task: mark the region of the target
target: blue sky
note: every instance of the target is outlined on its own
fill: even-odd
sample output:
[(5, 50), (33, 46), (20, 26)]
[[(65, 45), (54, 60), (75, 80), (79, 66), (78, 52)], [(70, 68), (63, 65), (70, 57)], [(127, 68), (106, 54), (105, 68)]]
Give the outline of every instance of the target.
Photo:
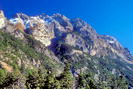
[(133, 55), (133, 0), (0, 0), (0, 9), (3, 10), (8, 18), (12, 17), (15, 13), (20, 12), (22, 12), (29, 15), (37, 15), (43, 13), (50, 15), (54, 13), (60, 13), (65, 15), (70, 18), (74, 18), (78, 17), (84, 20), (90, 24), (99, 34), (104, 34), (113, 36), (117, 38), (117, 39), (123, 46), (128, 48), (132, 53)]

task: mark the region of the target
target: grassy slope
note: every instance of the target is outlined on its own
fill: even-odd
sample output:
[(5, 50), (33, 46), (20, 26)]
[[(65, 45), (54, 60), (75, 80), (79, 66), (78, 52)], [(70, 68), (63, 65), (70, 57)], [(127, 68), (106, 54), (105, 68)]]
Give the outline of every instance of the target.
[[(24, 60), (29, 62), (26, 66), (30, 66), (28, 64), (31, 64), (32, 65), (32, 61), (35, 60), (37, 62), (38, 60), (42, 62), (41, 64), (43, 65), (40, 65), (44, 67), (46, 65), (52, 68), (58, 69), (60, 67), (60, 63), (59, 65), (55, 60), (51, 59), (43, 54), (37, 53), (34, 49), (30, 44), (28, 44), (22, 40), (16, 38), (8, 33), (7, 33), (0, 31), (0, 53), (1, 55), (0, 60), (5, 62), (10, 65), (14, 65), (18, 66), (18, 64), (17, 64), (19, 60), (25, 61)], [(29, 36), (30, 40), (34, 40), (30, 37)], [(31, 66), (34, 67), (35, 67), (35, 66)]]

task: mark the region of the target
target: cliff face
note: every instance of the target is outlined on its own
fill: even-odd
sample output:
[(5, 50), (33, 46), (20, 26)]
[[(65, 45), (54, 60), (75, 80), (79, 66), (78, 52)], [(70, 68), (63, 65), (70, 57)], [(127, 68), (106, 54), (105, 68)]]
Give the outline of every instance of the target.
[[(54, 66), (57, 71), (59, 71), (58, 73), (60, 74), (63, 68), (63, 65), (68, 62), (73, 65), (74, 69), (75, 69), (75, 73), (79, 74), (83, 72), (87, 72), (90, 71), (95, 74), (93, 75), (94, 79), (98, 81), (101, 77), (104, 77), (108, 75), (108, 73), (117, 75), (122, 74), (128, 79), (129, 83), (133, 85), (133, 75), (132, 77), (133, 71), (133, 57), (128, 50), (129, 49), (124, 48), (115, 38), (107, 35), (101, 35), (96, 32), (91, 26), (84, 21), (78, 18), (74, 19), (70, 19), (60, 14), (55, 14), (51, 16), (45, 15), (47, 14), (43, 14), (36, 16), (29, 16), (22, 13), (17, 13), (15, 17), (8, 19), (6, 19), (2, 11), (0, 13), (0, 28), (2, 32), (7, 33), (22, 41), (22, 49), (21, 47), (21, 41), (18, 45), (17, 47), (22, 50), (19, 49), (18, 54), (22, 56), (17, 57), (17, 63), (20, 68), (23, 64), (27, 68), (37, 68), (40, 66), (47, 66), (51, 64), (53, 68), (53, 65), (58, 65), (58, 66)], [(4, 60), (0, 61), (0, 66), (2, 62), (3, 63), (10, 67), (8, 64), (11, 59), (7, 57), (7, 61)], [(12, 39), (10, 39), (9, 45), (14, 46), (12, 43)], [(24, 50), (23, 49), (25, 49), (25, 44), (28, 45), (28, 50)], [(44, 55), (48, 57), (50, 59), (46, 60), (45, 61)], [(12, 54), (13, 49), (11, 46), (11, 50), (9, 50)], [(2, 36), (0, 39), (7, 39)], [(61, 65), (61, 69), (59, 68), (58, 70), (59, 65)], [(30, 50), (30, 51), (27, 55), (27, 51)], [(34, 55), (37, 55), (37, 57), (34, 58)], [(30, 54), (31, 51), (34, 54)], [(8, 52), (8, 47), (6, 49)], [(13, 39), (13, 43), (15, 43), (14, 41)], [(39, 56), (42, 55), (44, 56)]]
[[(78, 48), (84, 52), (89, 54), (93, 56), (102, 57), (107, 56), (112, 58), (116, 58), (119, 57), (124, 60), (128, 62), (128, 63), (132, 63), (133, 59), (133, 57), (128, 50), (123, 47), (122, 46), (116, 39), (110, 36), (102, 35), (97, 34), (95, 30), (88, 24), (84, 21), (78, 18), (74, 19), (69, 19), (63, 15), (59, 14), (55, 14), (51, 16), (46, 15), (44, 14), (37, 16), (28, 16), (22, 13), (19, 13), (15, 16), (17, 17), (12, 18), (7, 22), (11, 23), (9, 24), (14, 26), (12, 27), (16, 29), (14, 30), (18, 30), (18, 29), (28, 34), (33, 36), (34, 38), (42, 43), (46, 46), (48, 47), (48, 46), (52, 45), (52, 40), (55, 39), (59, 41), (64, 41), (65, 43)], [(1, 28), (4, 27), (4, 21), (5, 21), (3, 13), (1, 11)], [(9, 26), (5, 25), (6, 28), (7, 30)]]

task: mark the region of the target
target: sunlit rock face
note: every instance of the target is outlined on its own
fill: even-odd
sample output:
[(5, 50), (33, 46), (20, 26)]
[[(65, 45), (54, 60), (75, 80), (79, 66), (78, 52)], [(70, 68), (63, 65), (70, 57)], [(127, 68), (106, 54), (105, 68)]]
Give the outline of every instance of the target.
[(6, 19), (4, 15), (3, 11), (0, 11), (0, 29), (4, 27), (5, 27), (5, 19)]
[(24, 31), (30, 31), (31, 33), (29, 34), (33, 35), (34, 38), (42, 43), (46, 46), (49, 46), (51, 43), (51, 39), (55, 38), (54, 37), (54, 31), (53, 33), (52, 29), (48, 28), (48, 25), (47, 27), (46, 22), (38, 17), (31, 17), (29, 22), (30, 26), (30, 28), (28, 28)]
[(51, 43), (51, 39), (55, 38), (54, 37), (54, 36), (53, 32), (49, 31), (51, 30), (47, 28), (44, 24), (45, 23), (35, 23), (37, 24), (31, 23), (35, 25), (29, 29), (32, 30), (32, 34), (34, 38), (42, 43), (46, 46), (49, 46)]
[(46, 24), (46, 22), (38, 16), (31, 16), (31, 17), (26, 15), (22, 13), (17, 13), (16, 17), (15, 18), (11, 18), (10, 21), (10, 23), (14, 24), (15, 28), (18, 30), (24, 31), (26, 33), (33, 36), (35, 39), (39, 41), (46, 46), (49, 46), (51, 43), (51, 39), (55, 38), (54, 37), (54, 34), (52, 30), (49, 28), (48, 27)]

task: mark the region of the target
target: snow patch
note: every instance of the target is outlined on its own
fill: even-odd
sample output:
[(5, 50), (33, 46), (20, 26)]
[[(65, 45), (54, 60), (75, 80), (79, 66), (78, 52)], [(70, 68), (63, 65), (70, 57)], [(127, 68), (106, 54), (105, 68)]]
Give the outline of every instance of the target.
[(111, 44), (115, 43), (115, 41), (108, 41), (108, 43), (112, 43)]
[(13, 18), (9, 20), (11, 23), (16, 24), (20, 21), (19, 20), (18, 18)]
[(15, 24), (19, 23), (23, 23), (23, 20), (19, 18), (12, 18), (8, 21), (10, 21), (10, 23)]

